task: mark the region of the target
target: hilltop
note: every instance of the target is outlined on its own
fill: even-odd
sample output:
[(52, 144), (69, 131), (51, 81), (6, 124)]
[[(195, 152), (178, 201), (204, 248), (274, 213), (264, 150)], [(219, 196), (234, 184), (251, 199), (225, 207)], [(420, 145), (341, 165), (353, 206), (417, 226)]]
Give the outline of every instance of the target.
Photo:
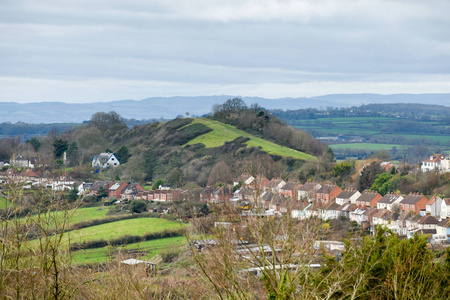
[[(102, 152), (120, 153), (121, 166), (106, 172), (102, 175), (112, 179), (117, 177), (140, 182), (162, 178), (173, 187), (180, 186), (188, 182), (194, 182), (201, 186), (207, 185), (212, 168), (220, 162), (225, 162), (232, 176), (248, 171), (250, 165), (271, 177), (285, 175), (298, 171), (305, 162), (319, 163), (318, 157), (322, 157), (328, 153), (328, 147), (303, 131), (291, 128), (260, 107), (247, 108), (241, 99), (233, 99), (226, 102), (239, 102), (241, 106), (237, 111), (215, 112), (211, 117), (195, 118), (179, 118), (165, 122), (154, 122), (129, 129), (117, 113), (96, 113), (88, 124), (81, 125), (69, 132), (60, 136), (59, 139), (66, 141), (68, 165), (74, 168), (74, 175), (80, 170), (79, 178), (86, 177), (89, 170), (91, 157)], [(22, 145), (30, 151), (30, 145)], [(223, 180), (230, 183), (229, 176)], [(328, 157), (319, 161), (329, 161)]]

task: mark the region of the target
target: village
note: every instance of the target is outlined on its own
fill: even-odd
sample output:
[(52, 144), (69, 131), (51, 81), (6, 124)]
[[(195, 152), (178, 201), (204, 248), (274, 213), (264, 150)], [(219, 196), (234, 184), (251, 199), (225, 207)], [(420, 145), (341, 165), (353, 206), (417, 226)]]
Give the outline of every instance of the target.
[[(442, 198), (436, 195), (428, 197), (422, 194), (412, 193), (404, 195), (390, 192), (384, 195), (372, 190), (342, 189), (335, 183), (310, 181), (303, 182), (274, 178), (270, 180), (263, 176), (253, 176), (246, 173), (234, 179), (233, 185), (221, 185), (203, 188), (198, 195), (199, 200), (210, 205), (226, 202), (232, 203), (243, 215), (258, 214), (266, 217), (287, 214), (301, 220), (316, 218), (327, 220), (339, 219), (356, 223), (359, 228), (373, 233), (377, 225), (382, 225), (402, 237), (411, 238), (416, 233), (427, 235), (430, 243), (450, 243), (450, 198)], [(145, 189), (141, 183), (121, 181), (105, 181), (81, 182), (69, 176), (55, 176), (49, 172), (37, 173), (31, 161), (19, 156), (20, 160), (10, 161), (13, 165), (23, 167), (21, 172), (15, 171), (15, 168), (9, 168), (0, 174), (1, 183), (9, 181), (22, 182), (22, 189), (34, 189), (42, 187), (55, 191), (63, 191), (75, 190), (79, 197), (102, 196), (105, 203), (118, 205), (137, 200), (153, 202), (169, 202), (186, 200), (187, 191), (179, 188), (174, 189), (166, 185), (160, 185), (151, 190)], [(450, 157), (437, 154), (424, 160), (418, 168), (423, 172), (433, 172), (444, 173), (450, 171), (449, 166)], [(103, 153), (93, 157), (92, 166), (96, 172), (121, 165), (114, 153)], [(381, 162), (381, 166), (389, 171), (394, 165), (389, 162)]]

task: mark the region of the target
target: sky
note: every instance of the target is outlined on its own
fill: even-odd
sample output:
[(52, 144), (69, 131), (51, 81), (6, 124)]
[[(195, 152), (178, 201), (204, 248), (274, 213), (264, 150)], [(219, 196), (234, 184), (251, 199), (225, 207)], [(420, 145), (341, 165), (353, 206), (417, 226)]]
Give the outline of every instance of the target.
[(165, 96), (236, 95), (271, 98), (292, 97), (305, 97), (341, 93), (450, 93), (450, 0), (390, 0), (386, 1), (350, 0), (163, 0), (0, 0), (0, 101), (29, 102), (54, 101), (82, 103)]

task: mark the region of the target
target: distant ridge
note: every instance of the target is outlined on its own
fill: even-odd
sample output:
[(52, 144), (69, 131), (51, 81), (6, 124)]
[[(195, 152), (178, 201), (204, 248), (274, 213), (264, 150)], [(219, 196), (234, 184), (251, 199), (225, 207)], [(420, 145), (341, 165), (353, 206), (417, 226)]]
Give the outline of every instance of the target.
[(88, 103), (84, 104), (80, 103), (48, 102), (30, 103), (0, 102), (0, 123), (5, 122), (15, 123), (20, 121), (28, 123), (79, 123), (90, 119), (91, 115), (100, 111), (115, 111), (125, 118), (134, 119), (174, 118), (178, 115), (190, 114), (199, 116), (209, 113), (213, 104), (222, 103), (228, 99), (236, 97), (242, 98), (247, 104), (256, 103), (268, 109), (292, 110), (306, 108), (347, 107), (373, 103), (420, 103), (450, 106), (450, 94), (396, 94), (390, 95), (368, 94), (334, 94), (314, 97), (286, 98), (269, 99), (260, 97), (246, 97), (227, 95), (222, 95), (187, 97), (182, 96), (170, 97), (153, 97), (140, 100), (124, 100), (105, 102)]

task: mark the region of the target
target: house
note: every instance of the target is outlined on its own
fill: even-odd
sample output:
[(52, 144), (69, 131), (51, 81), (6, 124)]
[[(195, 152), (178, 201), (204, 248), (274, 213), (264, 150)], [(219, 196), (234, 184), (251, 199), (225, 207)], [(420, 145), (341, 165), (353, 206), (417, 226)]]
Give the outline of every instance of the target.
[(134, 199), (136, 195), (140, 192), (145, 191), (145, 190), (140, 184), (136, 183), (128, 183), (122, 190), (121, 200), (130, 200)]
[(414, 194), (410, 194), (406, 196), (405, 196), (403, 200), (400, 201), (400, 209), (406, 211), (413, 211), (417, 213), (421, 213), (425, 214), (426, 209), (426, 205), (428, 201), (428, 200), (424, 195)]
[(397, 195), (392, 193), (388, 193), (390, 194), (387, 194), (377, 201), (377, 208), (380, 209), (387, 209), (391, 211), (392, 211), (396, 208), (399, 208), (400, 204), (400, 203), (403, 199), (403, 196)]
[(436, 234), (439, 235), (440, 239), (445, 242), (450, 242), (450, 218), (445, 218), (447, 219), (444, 219), (436, 225)]
[(378, 201), (383, 197), (379, 193), (375, 191), (365, 190), (357, 200), (356, 198), (356, 205), (359, 207), (377, 207), (377, 205)]
[(94, 183), (88, 183), (85, 182), (81, 183), (78, 187), (78, 196), (83, 195), (89, 192), (90, 189), (93, 184)]
[(443, 199), (437, 196), (434, 196), (427, 202), (426, 207), (426, 213), (429, 214), (434, 217), (440, 218), (441, 216), (441, 208)]
[(235, 186), (239, 184), (240, 183), (242, 183), (242, 185), (249, 185), (256, 179), (252, 176), (247, 174), (242, 174), (237, 178), (233, 180), (233, 186)]
[(374, 225), (371, 227), (375, 227), (377, 225), (381, 225), (386, 226), (391, 222), (392, 218), (392, 212), (386, 209), (380, 209), (382, 210), (378, 210), (374, 215), (373, 213), (371, 225)]
[(208, 202), (219, 203), (230, 200), (233, 196), (233, 194), (232, 189), (227, 186), (221, 186), (223, 187), (208, 188), (204, 189), (200, 195), (200, 200), (203, 201)]
[(358, 199), (361, 195), (362, 194), (358, 191), (354, 189), (348, 189), (350, 190), (345, 190), (340, 193), (336, 198), (335, 201), (340, 205), (342, 205), (348, 203), (356, 204), (356, 199)]
[(349, 216), (350, 221), (354, 221), (360, 224), (364, 221), (364, 213), (366, 210), (367, 209), (357, 207), (356, 209), (350, 212), (350, 218)]
[(299, 202), (297, 206), (291, 211), (291, 216), (292, 218), (305, 219), (306, 217), (306, 209), (310, 207), (313, 204), (310, 202)]
[(337, 204), (338, 203), (333, 202), (326, 207), (322, 209), (319, 208), (320, 216), (323, 220), (334, 219), (338, 219), (340, 215), (340, 211), (341, 205)]
[(307, 200), (308, 202), (312, 202), (316, 197), (316, 192), (322, 187), (319, 183), (313, 182), (307, 182), (301, 186), (298, 190), (298, 200), (300, 201)]
[(124, 182), (117, 182), (108, 188), (108, 197), (112, 198), (121, 199), (122, 194), (123, 190), (127, 187), (128, 183)]
[(100, 191), (104, 191), (107, 192), (108, 188), (114, 184), (113, 182), (108, 182), (96, 181), (90, 186), (89, 190), (89, 194), (94, 195), (100, 194), (99, 193)]
[(423, 230), (430, 229), (436, 229), (436, 226), (439, 222), (434, 217), (429, 215), (426, 215), (422, 217), (418, 222), (419, 229), (425, 229)]
[(444, 198), (442, 202), (441, 203), (441, 215), (440, 213), (441, 219), (443, 219), (450, 218), (450, 198)]
[(286, 197), (288, 197), (292, 199), (298, 199), (298, 190), (301, 186), (301, 183), (297, 181), (289, 181), (279, 190), (280, 194)]
[(99, 155), (93, 156), (92, 161), (92, 167), (98, 169), (106, 169), (116, 167), (120, 165), (120, 163), (114, 153), (108, 153), (110, 152), (106, 153), (102, 153)]
[(406, 220), (407, 220), (412, 217), (412, 213), (407, 211), (401, 211), (398, 217), (396, 222), (397, 228), (397, 234), (405, 236), (407, 235), (407, 227)]
[(336, 185), (330, 184), (326, 184), (316, 191), (316, 202), (322, 204), (327, 205), (333, 202), (334, 202), (335, 199), (342, 191), (343, 190)]
[(272, 179), (270, 182), (265, 185), (264, 190), (269, 190), (275, 193), (278, 193), (280, 190), (286, 183), (284, 180), (280, 179)]
[(433, 154), (427, 159), (423, 161), (422, 162), (421, 168), (422, 172), (434, 171), (439, 172), (448, 172), (450, 171), (449, 164), (450, 160), (450, 156), (445, 156), (441, 154)]
[(39, 166), (37, 157), (29, 157), (29, 158), (22, 156), (24, 155), (19, 155), (16, 157), (14, 157), (10, 159), (10, 165), (11, 165), (16, 168), (30, 168), (32, 169), (38, 166)]
[(355, 205), (357, 204), (347, 203), (343, 205), (342, 205), (339, 210), (340, 210), (340, 216), (345, 217), (349, 219), (350, 219), (350, 214), (354, 211), (358, 209), (359, 208)]

